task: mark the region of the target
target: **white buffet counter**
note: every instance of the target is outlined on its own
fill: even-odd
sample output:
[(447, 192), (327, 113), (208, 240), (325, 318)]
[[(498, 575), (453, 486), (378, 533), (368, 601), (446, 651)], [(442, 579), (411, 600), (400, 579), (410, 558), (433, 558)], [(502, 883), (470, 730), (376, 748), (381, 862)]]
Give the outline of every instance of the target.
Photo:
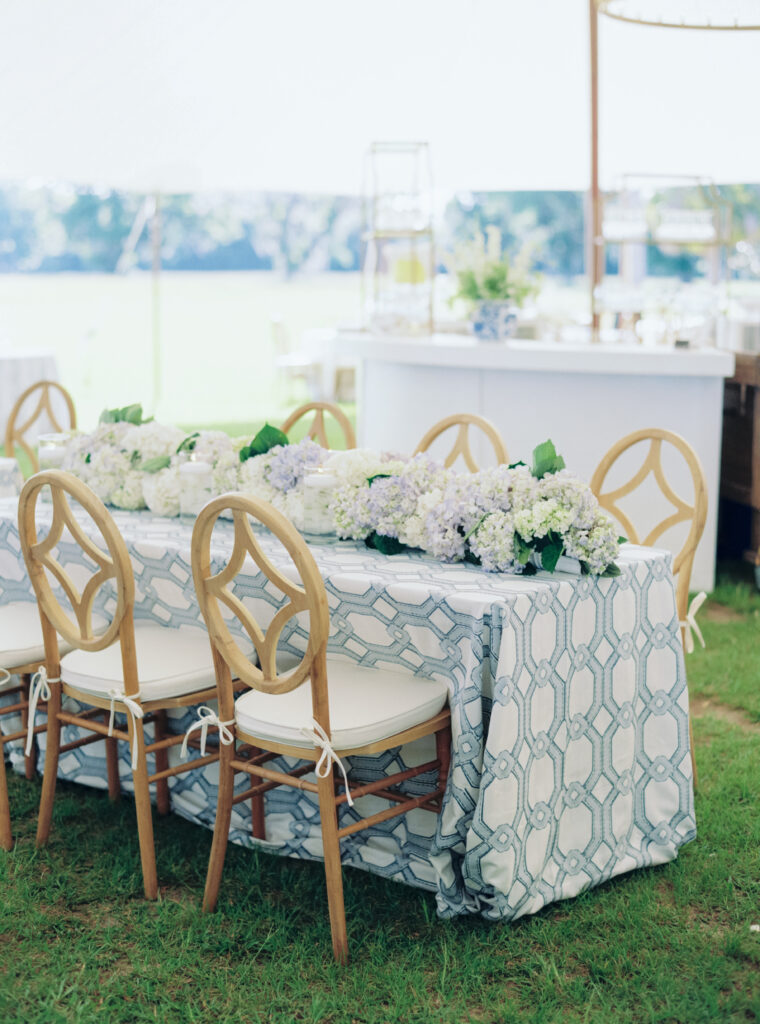
[[(476, 412), (492, 420), (502, 433), (511, 459), (528, 459), (536, 443), (551, 437), (571, 469), (588, 479), (613, 441), (636, 429), (652, 426), (670, 429), (684, 436), (699, 454), (707, 480), (709, 507), (706, 529), (695, 560), (692, 588), (710, 590), (713, 586), (724, 378), (733, 374), (734, 354), (713, 349), (688, 350), (620, 345), (569, 345), (564, 343), (514, 340), (506, 344), (479, 342), (467, 335), (434, 335), (428, 338), (378, 337), (365, 332), (312, 331), (304, 337), (304, 349), (326, 368), (356, 364), (360, 376), (357, 395), (359, 444), (404, 452), (412, 449), (430, 425), (453, 412)], [(620, 504), (644, 523), (657, 521), (659, 498), (645, 486), (638, 495)], [(665, 466), (678, 491), (688, 501), (693, 491), (680, 465)], [(681, 546), (675, 532), (663, 538), (663, 546)], [(634, 461), (619, 482), (633, 475)], [(486, 449), (479, 456), (487, 462)]]

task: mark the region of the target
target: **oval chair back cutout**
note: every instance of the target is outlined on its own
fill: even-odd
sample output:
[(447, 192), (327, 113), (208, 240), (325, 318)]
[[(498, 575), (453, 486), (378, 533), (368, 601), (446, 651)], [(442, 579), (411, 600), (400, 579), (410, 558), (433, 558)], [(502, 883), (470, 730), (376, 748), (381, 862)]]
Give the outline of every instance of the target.
[(314, 416), (307, 433), (308, 437), (314, 440), (326, 449), (330, 449), (325, 422), (325, 415), (332, 417), (338, 424), (342, 432), (346, 449), (356, 448), (356, 437), (352, 424), (344, 412), (337, 405), (327, 402), (312, 402), (302, 405), (290, 414), (281, 426), (281, 430), (287, 434), (296, 423), (313, 412)]
[[(132, 620), (135, 592), (133, 572), (126, 545), (106, 507), (87, 485), (72, 475), (60, 470), (47, 470), (34, 475), (24, 484), (19, 501), (19, 522), (22, 550), (43, 619), (71, 645), (86, 651), (97, 651), (107, 648), (121, 636), (124, 648), (124, 634), (133, 636)], [(65, 529), (98, 568), (80, 592), (68, 573), (55, 556), (54, 550), (62, 538)], [(116, 606), (105, 631), (94, 634), (92, 618), (94, 601), (101, 587), (110, 580), (114, 581)], [(52, 497), (52, 523), (45, 537), (39, 539), (38, 524), (41, 491), (49, 486)], [(98, 529), (105, 543), (105, 550), (88, 536), (72, 510), (69, 499), (74, 499)], [(56, 580), (70, 602), (74, 615), (74, 622), (53, 591), (48, 573)], [(125, 675), (125, 693), (138, 692), (136, 671)], [(126, 620), (130, 621), (128, 629), (123, 629)]]
[(506, 465), (509, 460), (504, 442), (497, 428), (488, 420), (476, 414), (458, 413), (442, 419), (427, 431), (414, 451), (415, 455), (427, 451), (436, 439), (448, 430), (458, 427), (455, 441), (444, 462), (446, 468), (450, 468), (461, 454), (470, 472), (478, 472), (480, 468), (476, 462), (471, 449), (469, 434), (470, 427), (475, 427), (484, 433), (492, 445), (498, 464)]
[[(614, 444), (600, 462), (591, 480), (591, 488), (601, 506), (616, 519), (631, 542), (651, 546), (670, 528), (681, 523), (689, 523), (688, 534), (680, 550), (674, 552), (673, 575), (677, 578), (676, 591), (679, 619), (685, 619), (688, 607), (688, 595), (695, 552), (704, 529), (708, 504), (705, 478), (699, 459), (691, 446), (678, 434), (660, 428), (647, 428), (630, 433)], [(659, 522), (644, 536), (640, 535), (631, 519), (620, 507), (618, 502), (638, 488), (651, 472), (660, 491), (675, 510)], [(677, 494), (667, 479), (662, 463), (663, 445), (675, 448), (687, 464), (694, 488), (694, 497), (691, 503)], [(603, 492), (605, 479), (615, 463), (622, 454), (637, 444), (646, 445), (644, 460), (630, 480), (613, 490)]]
[[(215, 652), (224, 662), (232, 675), (248, 686), (270, 694), (280, 694), (293, 690), (310, 677), (315, 717), (322, 727), (329, 731), (326, 676), (326, 651), (329, 628), (329, 611), (324, 584), (312, 555), (295, 527), (268, 503), (240, 494), (227, 494), (211, 501), (198, 516), (193, 533), (192, 556), (194, 580), (200, 606)], [(279, 608), (266, 629), (262, 628), (251, 612), (228, 588), (244, 565), (246, 554), (288, 600)], [(276, 661), (277, 647), (283, 629), (291, 618), (302, 612), (309, 612), (309, 634), (307, 648), (299, 663), (282, 675), (278, 674)], [(269, 559), (252, 529), (250, 517), (263, 524), (280, 541), (296, 568), (301, 584), (289, 580)], [(211, 538), (221, 512), (232, 513), (234, 525), (234, 542), (229, 560), (221, 572), (211, 572)], [(234, 614), (251, 640), (258, 656), (258, 666), (248, 658), (231, 632), (222, 612), (222, 604)]]
[[(14, 457), (16, 445), (22, 449), (31, 462), (34, 473), (40, 468), (36, 452), (26, 439), (26, 432), (46, 413), (54, 430), (58, 432), (76, 428), (76, 413), (73, 401), (68, 391), (55, 381), (41, 380), (27, 388), (14, 403), (7, 422), (4, 438), (5, 454), (9, 457)], [(68, 425), (64, 425), (54, 411), (51, 399), (53, 393), (60, 393), (65, 403), (69, 419)], [(31, 413), (23, 420), (19, 422), (23, 407), (36, 392), (40, 392)]]

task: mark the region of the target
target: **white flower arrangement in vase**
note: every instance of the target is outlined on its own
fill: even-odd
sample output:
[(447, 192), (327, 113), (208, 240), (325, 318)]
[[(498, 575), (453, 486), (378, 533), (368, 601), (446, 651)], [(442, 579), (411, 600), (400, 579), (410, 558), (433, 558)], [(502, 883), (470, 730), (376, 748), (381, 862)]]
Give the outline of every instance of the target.
[(517, 309), (538, 290), (538, 277), (527, 270), (528, 254), (524, 249), (511, 264), (502, 251), (502, 237), (498, 227), (491, 225), (486, 227), (485, 234), (478, 233), (473, 240), (457, 247), (452, 262), (452, 268), (457, 278), (458, 289), (451, 301), (464, 300), (471, 308), (470, 318), (474, 334), (480, 340), (501, 341), (514, 335), (517, 324)]

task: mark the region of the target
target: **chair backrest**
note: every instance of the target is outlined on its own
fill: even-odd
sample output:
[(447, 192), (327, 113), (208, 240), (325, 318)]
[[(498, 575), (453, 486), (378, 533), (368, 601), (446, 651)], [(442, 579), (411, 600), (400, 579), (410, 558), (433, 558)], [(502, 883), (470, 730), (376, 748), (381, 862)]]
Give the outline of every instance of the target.
[[(627, 538), (635, 544), (652, 545), (669, 529), (681, 523), (689, 524), (688, 534), (679, 551), (674, 554), (673, 573), (677, 578), (677, 599), (679, 615), (682, 619), (686, 616), (690, 580), (695, 552), (704, 529), (707, 512), (707, 494), (704, 474), (698, 458), (692, 447), (679, 435), (667, 430), (656, 428), (648, 428), (633, 432), (615, 443), (602, 459), (594, 473), (590, 485), (601, 506), (619, 522)], [(629, 517), (619, 506), (618, 502), (641, 486), (651, 472), (663, 496), (676, 510), (659, 521), (643, 538)], [(694, 495), (692, 504), (679, 496), (668, 481), (662, 463), (663, 445), (670, 445), (678, 451), (686, 463), (693, 483)], [(603, 492), (605, 480), (613, 465), (622, 454), (637, 444), (647, 445), (644, 460), (639, 468), (627, 482), (611, 491)]]
[(314, 417), (308, 430), (308, 437), (314, 439), (324, 448), (330, 448), (325, 425), (325, 413), (337, 421), (344, 437), (346, 449), (356, 448), (356, 439), (354, 430), (350, 421), (346, 415), (337, 405), (327, 402), (311, 402), (303, 405), (290, 414), (281, 427), (282, 431), (287, 434), (294, 424), (314, 411)]
[(504, 442), (497, 428), (488, 420), (476, 414), (459, 413), (444, 418), (430, 428), (419, 443), (414, 454), (426, 452), (437, 438), (445, 432), (455, 427), (459, 428), (453, 445), (444, 462), (445, 467), (451, 467), (461, 454), (470, 472), (477, 472), (480, 468), (475, 460), (470, 446), (469, 431), (471, 426), (479, 429), (486, 435), (494, 450), (498, 464), (508, 464), (508, 455)]
[[(76, 413), (73, 401), (68, 391), (55, 381), (41, 380), (27, 388), (15, 402), (8, 419), (4, 436), (5, 454), (9, 457), (14, 457), (16, 444), (23, 450), (30, 460), (34, 471), (40, 469), (37, 453), (25, 438), (26, 432), (46, 413), (51, 425), (55, 431), (62, 432), (76, 427)], [(69, 419), (68, 424), (62, 423), (54, 410), (50, 394), (61, 394), (67, 410)], [(27, 402), (36, 397), (36, 404), (30, 401), (31, 413), (21, 420), (22, 411)]]
[[(98, 497), (80, 480), (62, 470), (47, 470), (34, 475), (24, 484), (19, 501), (19, 522), (21, 546), (40, 609), (48, 654), (48, 641), (54, 638), (46, 623), (72, 646), (87, 651), (102, 650), (120, 638), (124, 663), (126, 693), (135, 693), (138, 688), (134, 647), (133, 613), (135, 592), (133, 571), (125, 543), (110, 514)], [(81, 591), (55, 556), (54, 550), (63, 537), (65, 529), (97, 568)], [(99, 590), (108, 580), (114, 580), (116, 606), (106, 629), (96, 634), (93, 628), (93, 605)], [(71, 509), (68, 498), (73, 498), (97, 527), (105, 543), (105, 551), (86, 534)], [(50, 487), (52, 498), (52, 521), (49, 531), (40, 540), (38, 530), (41, 491)], [(74, 615), (73, 621), (62, 605), (51, 584), (51, 575), (69, 600)]]
[[(230, 673), (248, 686), (272, 694), (284, 693), (294, 689), (310, 677), (315, 718), (329, 732), (325, 662), (329, 623), (329, 612), (324, 584), (312, 555), (295, 527), (268, 503), (242, 494), (227, 494), (209, 502), (196, 518), (192, 542), (192, 563), (196, 593), (215, 653), (229, 670), (222, 680), (217, 666), (217, 678), (220, 690), (230, 686)], [(266, 577), (288, 599), (277, 611), (264, 630), (251, 612), (229, 588), (245, 563), (247, 553)], [(282, 675), (278, 674), (276, 662), (277, 646), (284, 627), (293, 616), (305, 612), (309, 614), (309, 634), (306, 650), (298, 664)], [(264, 551), (251, 526), (250, 517), (263, 524), (280, 542), (296, 568), (301, 583), (295, 583), (276, 567)], [(234, 524), (234, 541), (229, 560), (221, 571), (213, 573), (211, 562), (211, 539), (219, 515), (231, 513)], [(234, 614), (251, 640), (258, 656), (258, 665), (251, 661), (242, 649), (240, 641), (231, 632), (222, 610), (222, 604)], [(225, 695), (220, 692), (220, 706), (232, 696), (230, 691)]]

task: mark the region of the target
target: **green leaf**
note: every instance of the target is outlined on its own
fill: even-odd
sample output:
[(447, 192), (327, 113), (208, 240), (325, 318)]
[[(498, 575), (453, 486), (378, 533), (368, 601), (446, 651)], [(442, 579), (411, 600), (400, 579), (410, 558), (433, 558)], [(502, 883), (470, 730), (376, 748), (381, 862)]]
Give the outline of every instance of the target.
[(104, 409), (99, 418), (99, 423), (110, 423), (127, 422), (133, 425), (140, 425), (152, 422), (153, 418), (143, 419), (143, 409), (141, 403), (135, 403), (128, 406), (108, 410)]
[(623, 536), (619, 536), (617, 539), (618, 544), (628, 543), (628, 539), (627, 538)]
[(586, 562), (582, 560), (580, 562), (581, 571), (581, 575), (586, 576), (591, 574), (590, 565)]
[(88, 464), (91, 462), (91, 453), (88, 452), (85, 457), (84, 460), (85, 463)]
[(618, 577), (623, 573), (619, 566), (615, 563), (610, 563), (600, 575), (607, 578), (613, 578)]
[(159, 456), (146, 460), (140, 464), (139, 468), (144, 472), (152, 474), (170, 466), (171, 462), (171, 457), (167, 455)]
[(275, 447), (289, 444), (289, 440), (287, 436), (283, 431), (267, 422), (259, 431), (252, 440), (251, 446), (255, 454), (263, 454)]
[(365, 545), (376, 550), (385, 555), (394, 555), (408, 550), (407, 546), (403, 544), (396, 538), (379, 534), (374, 531), (365, 539)]
[(538, 571), (537, 567), (531, 562), (524, 564), (523, 575), (530, 576), (535, 575)]
[(472, 564), (478, 566), (482, 564), (480, 557), (475, 555), (468, 547), (465, 552), (464, 559), (464, 563)]
[(547, 440), (535, 448), (533, 452), (533, 460), (532, 473), (537, 479), (541, 479), (546, 475), (555, 473), (565, 468), (565, 461), (556, 451), (554, 444), (551, 440)]
[(389, 478), (393, 475), (389, 473), (377, 473), (367, 478), (367, 483), (370, 487), (374, 481), (378, 479)]
[(527, 565), (531, 557), (532, 549), (523, 539), (519, 533), (515, 532), (514, 537), (514, 545), (517, 562), (522, 565)]
[(124, 421), (134, 425), (140, 425), (143, 421), (143, 410), (141, 404), (137, 403), (126, 407), (121, 410), (121, 419)]
[(267, 422), (259, 431), (252, 440), (250, 444), (243, 447), (240, 452), (240, 461), (244, 463), (248, 459), (257, 455), (264, 454), (274, 447), (288, 445), (289, 440), (286, 434), (278, 428), (271, 425)]
[(564, 549), (561, 538), (552, 541), (543, 547), (541, 554), (542, 568), (549, 572), (554, 572), (556, 568), (558, 561)]
[(514, 463), (508, 465), (507, 469), (514, 469), (519, 467), (526, 466), (526, 463), (521, 460)]
[(200, 436), (200, 432), (196, 431), (185, 438), (176, 449), (176, 453), (178, 454), (184, 451), (189, 452), (193, 451), (196, 446), (197, 440)]

